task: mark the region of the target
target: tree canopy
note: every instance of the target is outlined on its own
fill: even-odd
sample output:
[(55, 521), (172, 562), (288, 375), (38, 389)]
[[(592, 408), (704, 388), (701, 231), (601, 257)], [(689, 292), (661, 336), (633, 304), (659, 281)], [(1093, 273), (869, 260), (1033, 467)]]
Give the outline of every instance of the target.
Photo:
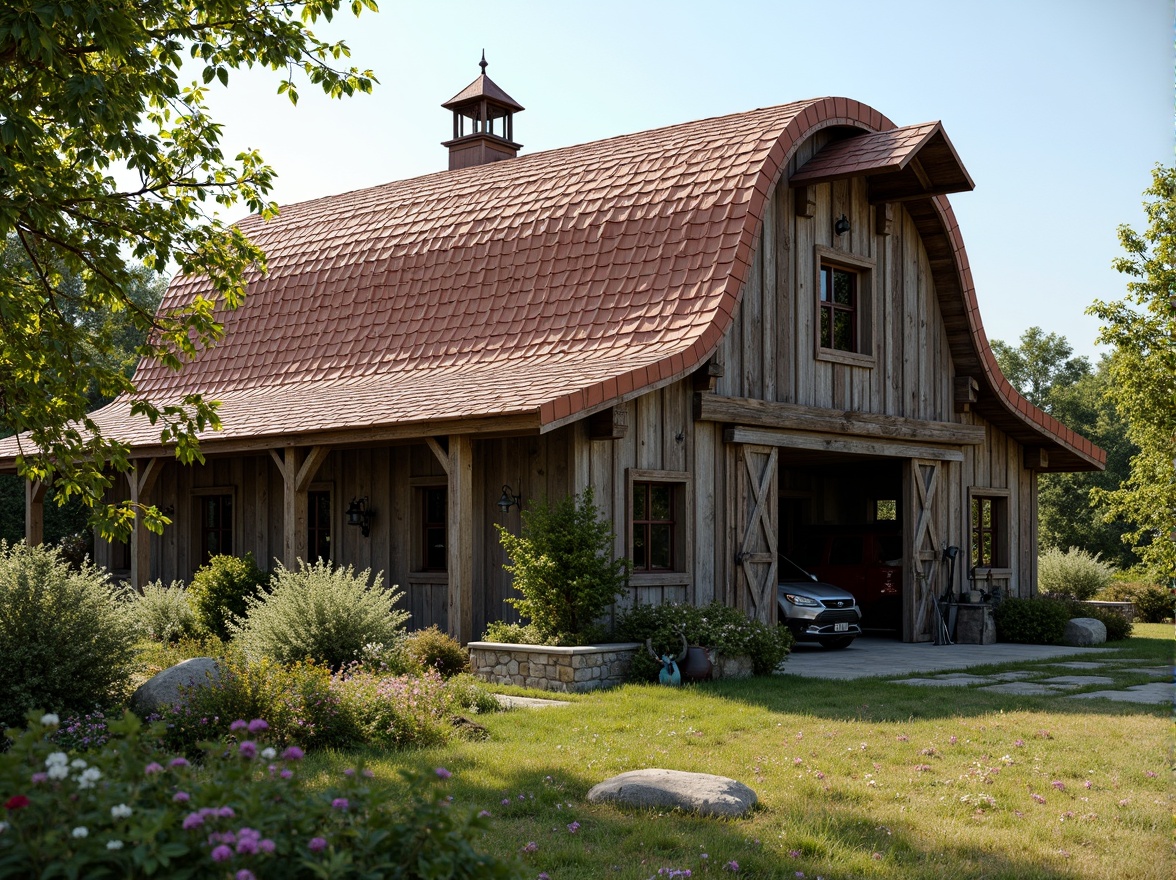
[[(23, 477), (51, 482), (58, 499), (79, 498), (93, 509), (104, 534), (127, 534), (136, 511), (102, 503), (112, 472), (129, 468), (128, 449), (115, 437), (105, 437), (87, 414), (96, 398), (130, 397), (136, 414), (151, 421), (182, 462), (200, 459), (197, 432), (219, 426), (215, 402), (194, 394), (182, 400), (155, 402), (140, 398), (119, 349), (118, 327), (140, 339), (133, 356), (151, 358), (175, 369), (220, 338), (217, 310), (240, 304), (250, 271), (265, 271), (265, 255), (217, 213), (239, 204), (268, 217), (277, 212), (268, 197), (275, 173), (254, 150), (227, 157), (220, 145), (221, 129), (205, 108), (209, 86), (228, 84), (230, 72), (255, 65), (285, 72), (277, 90), (297, 102), (296, 74), (334, 98), (372, 90), (373, 73), (336, 65), (350, 54), (345, 44), (320, 41), (308, 26), (331, 19), (343, 0), (75, 0), (14, 0), (0, 6), (0, 241), (6, 242), (0, 268), (0, 420), (23, 437), (18, 468)], [(160, 272), (172, 270), (209, 279), (208, 293), (160, 314), (135, 298), (143, 269)], [(377, 8), (373, 0), (354, 0), (351, 13)], [(151, 508), (145, 521), (156, 529), (165, 521)], [(199, 79), (182, 86), (181, 74)]]
[(1074, 384), (1091, 372), (1090, 362), (1084, 357), (1071, 357), (1073, 349), (1063, 335), (1048, 333), (1035, 326), (1024, 331), (1016, 347), (999, 340), (992, 340), (991, 346), (1005, 376), (1032, 404), (1048, 412), (1052, 412), (1053, 403), (1058, 393)]
[(1096, 499), (1107, 505), (1108, 516), (1120, 516), (1135, 526), (1127, 535), (1157, 579), (1176, 577), (1176, 354), (1176, 167), (1155, 167), (1144, 205), (1149, 224), (1142, 234), (1125, 225), (1119, 227), (1119, 239), (1126, 253), (1114, 262), (1115, 268), (1129, 278), (1126, 297), (1112, 302), (1096, 301), (1088, 311), (1103, 320), (1099, 341), (1114, 347), (1107, 393), (1125, 422), (1128, 436), (1140, 449), (1131, 459), (1129, 478), (1118, 489), (1096, 493)]

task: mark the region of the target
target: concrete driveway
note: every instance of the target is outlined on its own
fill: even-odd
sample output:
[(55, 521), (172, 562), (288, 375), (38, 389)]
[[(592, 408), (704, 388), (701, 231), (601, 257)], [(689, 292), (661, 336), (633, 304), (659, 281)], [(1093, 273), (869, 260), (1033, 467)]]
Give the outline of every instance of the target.
[(782, 668), (781, 673), (812, 677), (844, 680), (876, 676), (892, 676), (916, 673), (929, 673), (962, 670), (988, 664), (1041, 660), (1065, 657), (1077, 658), (1108, 657), (1116, 654), (1116, 649), (998, 643), (993, 645), (955, 645), (937, 646), (932, 643), (905, 643), (891, 639), (863, 637), (855, 640), (848, 648), (841, 650), (826, 650), (814, 644), (797, 643)]

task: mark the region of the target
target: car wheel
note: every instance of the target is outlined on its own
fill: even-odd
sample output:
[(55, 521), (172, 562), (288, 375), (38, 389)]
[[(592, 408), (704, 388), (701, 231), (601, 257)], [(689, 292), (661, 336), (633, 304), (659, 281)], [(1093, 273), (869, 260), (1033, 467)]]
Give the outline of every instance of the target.
[(846, 648), (853, 642), (855, 637), (850, 636), (848, 637), (841, 637), (829, 639), (822, 639), (820, 642), (823, 648), (831, 650), (838, 650)]

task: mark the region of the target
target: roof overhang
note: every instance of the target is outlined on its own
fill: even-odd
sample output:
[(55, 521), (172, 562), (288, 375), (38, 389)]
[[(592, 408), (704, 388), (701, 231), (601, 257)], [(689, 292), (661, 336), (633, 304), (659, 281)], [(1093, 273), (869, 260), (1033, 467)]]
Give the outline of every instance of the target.
[(791, 186), (806, 186), (854, 177), (866, 177), (869, 201), (873, 204), (905, 201), (972, 190), (974, 184), (939, 121), (878, 132), (854, 134), (826, 145), (796, 172), (789, 180)]

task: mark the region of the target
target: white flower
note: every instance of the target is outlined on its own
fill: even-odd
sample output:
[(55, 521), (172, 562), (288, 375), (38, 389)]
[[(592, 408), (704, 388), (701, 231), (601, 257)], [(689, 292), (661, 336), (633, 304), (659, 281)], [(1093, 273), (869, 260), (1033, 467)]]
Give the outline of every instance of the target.
[(8, 822), (0, 822), (0, 833), (2, 833), (10, 827)]
[(83, 759), (77, 758), (70, 762), (70, 766), (77, 769), (83, 769), (88, 766), (87, 762)]
[(88, 836), (88, 829), (84, 826), (80, 826), (74, 828), (71, 833), (72, 837), (77, 838), (84, 838)]
[(263, 749), (261, 753), (262, 758), (266, 760), (272, 760), (277, 754), (275, 749), (271, 747), (266, 747), (268, 748)]
[(120, 804), (115, 806), (111, 807), (111, 816), (117, 819), (128, 818), (132, 813), (132, 808), (131, 808), (125, 804)]
[(109, 850), (119, 850), (123, 848), (124, 844), (121, 840), (113, 839), (107, 842), (106, 847)]
[(58, 725), (60, 721), (58, 714), (47, 713), (41, 717), (40, 722), (44, 726), (49, 726)]
[(65, 752), (55, 752), (48, 755), (45, 760), (46, 767), (61, 766), (67, 766), (68, 758)]
[(84, 789), (93, 788), (95, 781), (101, 777), (101, 772), (96, 768), (88, 768), (77, 778), (79, 788)]
[(48, 767), (47, 776), (51, 779), (63, 779), (67, 777), (69, 773), (68, 767), (63, 764), (53, 764)]

